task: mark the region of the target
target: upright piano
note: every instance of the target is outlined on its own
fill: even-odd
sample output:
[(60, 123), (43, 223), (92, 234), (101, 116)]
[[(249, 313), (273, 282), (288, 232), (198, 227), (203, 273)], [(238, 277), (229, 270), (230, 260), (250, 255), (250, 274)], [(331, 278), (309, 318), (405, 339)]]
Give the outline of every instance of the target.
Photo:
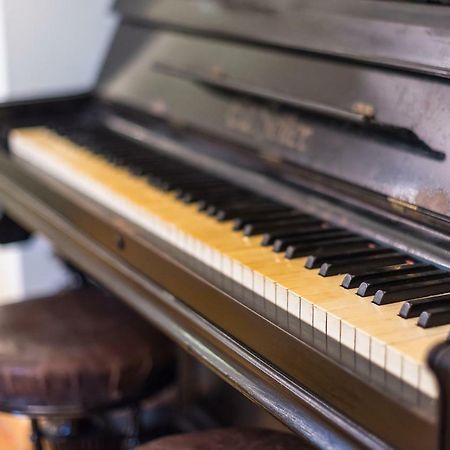
[(450, 345), (447, 339), (450, 329), (450, 10), (447, 5), (407, 1), (346, 0), (120, 0), (115, 7), (122, 20), (93, 93), (5, 105), (0, 110), (0, 202), (11, 216), (25, 227), (47, 234), (61, 254), (130, 303), (178, 343), (249, 398), (320, 448), (391, 448), (414, 449), (450, 448)]

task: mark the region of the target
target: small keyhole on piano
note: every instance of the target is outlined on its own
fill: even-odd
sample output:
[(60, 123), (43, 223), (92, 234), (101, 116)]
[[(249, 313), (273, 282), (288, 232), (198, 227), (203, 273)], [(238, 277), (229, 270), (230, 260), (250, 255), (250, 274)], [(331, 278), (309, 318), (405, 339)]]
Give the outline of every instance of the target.
[(119, 250), (123, 250), (125, 247), (125, 243), (124, 239), (122, 235), (117, 235), (116, 238), (116, 246)]

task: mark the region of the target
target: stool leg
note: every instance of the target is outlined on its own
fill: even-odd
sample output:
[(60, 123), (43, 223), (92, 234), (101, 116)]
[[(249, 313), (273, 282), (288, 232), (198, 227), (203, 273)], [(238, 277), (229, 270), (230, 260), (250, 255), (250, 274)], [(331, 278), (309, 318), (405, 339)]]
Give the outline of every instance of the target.
[(41, 435), (39, 426), (38, 419), (34, 418), (31, 421), (32, 430), (31, 439), (34, 445), (34, 449), (37, 450), (43, 450), (41, 440)]
[(137, 403), (131, 407), (130, 425), (127, 432), (126, 439), (126, 443), (125, 448), (128, 450), (132, 450), (136, 448), (139, 444), (140, 439), (140, 416), (141, 412), (140, 408), (140, 404)]

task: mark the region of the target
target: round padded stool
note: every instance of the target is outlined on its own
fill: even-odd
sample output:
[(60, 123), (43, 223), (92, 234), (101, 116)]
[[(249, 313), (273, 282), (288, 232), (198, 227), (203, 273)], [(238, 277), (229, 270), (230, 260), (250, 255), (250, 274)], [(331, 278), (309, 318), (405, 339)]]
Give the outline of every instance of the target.
[(225, 428), (166, 437), (151, 442), (140, 447), (139, 450), (247, 450), (312, 450), (313, 448), (295, 436), (285, 433), (269, 430), (255, 429)]
[(119, 300), (93, 287), (84, 287), (51, 297), (32, 300), (0, 307), (0, 409), (41, 418), (59, 418), (76, 418), (127, 403), (136, 401), (159, 387), (173, 355), (171, 343), (137, 314)]

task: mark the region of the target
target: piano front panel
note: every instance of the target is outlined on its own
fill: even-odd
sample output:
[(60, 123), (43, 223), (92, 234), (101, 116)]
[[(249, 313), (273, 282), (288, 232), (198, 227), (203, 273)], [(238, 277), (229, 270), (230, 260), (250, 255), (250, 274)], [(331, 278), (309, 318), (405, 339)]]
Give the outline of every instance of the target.
[(119, 31), (106, 64), (99, 85), (99, 96), (104, 102), (125, 106), (165, 121), (174, 127), (191, 129), (246, 148), (255, 160), (266, 158), (281, 173), (291, 170), (291, 178), (306, 188), (320, 189), (341, 201), (350, 196), (363, 198), (362, 206), (373, 195), (389, 209), (398, 209), (398, 202), (445, 216), (450, 213), (448, 178), (448, 150), (449, 134), (446, 126), (450, 117), (450, 107), (441, 104), (441, 99), (449, 96), (449, 86), (438, 79), (417, 76), (407, 72), (394, 72), (385, 68), (346, 63), (335, 59), (280, 51), (274, 49), (164, 30), (153, 31), (124, 24)]

